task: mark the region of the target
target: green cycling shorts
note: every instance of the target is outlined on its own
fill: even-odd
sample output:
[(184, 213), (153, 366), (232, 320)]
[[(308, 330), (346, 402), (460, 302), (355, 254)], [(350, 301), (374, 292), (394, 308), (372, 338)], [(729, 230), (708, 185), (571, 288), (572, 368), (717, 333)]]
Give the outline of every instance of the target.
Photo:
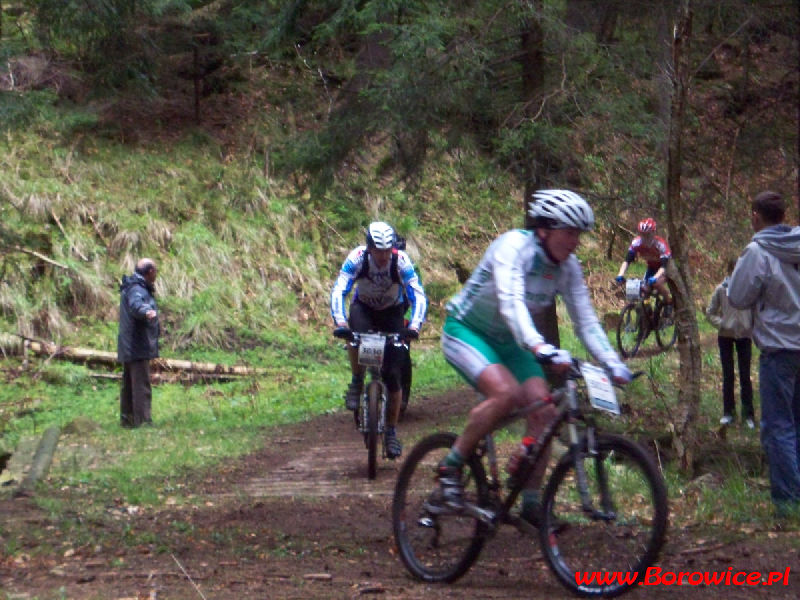
[(447, 317), (443, 329), (441, 344), (445, 358), (467, 382), (476, 388), (478, 378), (486, 367), (493, 364), (503, 364), (520, 383), (532, 377), (544, 377), (544, 371), (531, 351), (521, 348), (515, 341), (503, 342), (489, 339), (455, 319)]

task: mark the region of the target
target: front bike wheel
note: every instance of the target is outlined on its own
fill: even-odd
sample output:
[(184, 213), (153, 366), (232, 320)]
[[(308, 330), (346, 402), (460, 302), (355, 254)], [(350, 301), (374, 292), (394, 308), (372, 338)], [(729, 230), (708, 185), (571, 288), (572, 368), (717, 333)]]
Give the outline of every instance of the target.
[(565, 587), (577, 595), (612, 597), (628, 591), (644, 576), (646, 569), (654, 563), (664, 542), (668, 519), (667, 492), (663, 477), (647, 452), (635, 443), (620, 436), (604, 434), (598, 436), (596, 454), (591, 456), (585, 447), (577, 455), (585, 473), (591, 510), (587, 510), (580, 495), (576, 470), (575, 450), (568, 452), (557, 465), (545, 488), (542, 505), (540, 541), (547, 564)]
[(379, 410), (381, 395), (381, 385), (376, 381), (371, 381), (368, 388), (367, 395), (367, 426), (365, 435), (368, 457), (368, 479), (375, 479), (377, 474), (377, 452), (379, 432)]
[[(423, 439), (414, 447), (400, 470), (394, 492), (392, 515), (394, 535), (401, 559), (406, 567), (415, 577), (428, 582), (453, 582), (466, 573), (478, 557), (486, 538), (488, 526), (465, 512), (455, 512), (443, 506), (436, 473), (438, 465), (447, 454), (455, 441), (457, 435), (450, 433), (437, 433)], [(463, 466), (464, 501), (486, 507), (488, 503), (488, 487), (484, 467), (474, 454)]]
[(400, 413), (400, 418), (403, 418), (407, 409), (409, 401), (412, 382), (412, 364), (409, 352), (403, 352), (404, 356), (401, 368), (401, 379), (402, 399)]
[(633, 358), (638, 351), (644, 336), (644, 326), (643, 319), (644, 317), (640, 303), (629, 303), (624, 308), (621, 314), (617, 329), (617, 344), (621, 354), (625, 358)]
[(674, 306), (667, 317), (664, 315), (665, 307), (664, 303), (658, 302), (656, 309), (656, 320), (655, 333), (657, 342), (660, 348), (665, 351), (672, 347), (675, 343), (677, 336), (677, 328), (675, 323), (674, 310)]

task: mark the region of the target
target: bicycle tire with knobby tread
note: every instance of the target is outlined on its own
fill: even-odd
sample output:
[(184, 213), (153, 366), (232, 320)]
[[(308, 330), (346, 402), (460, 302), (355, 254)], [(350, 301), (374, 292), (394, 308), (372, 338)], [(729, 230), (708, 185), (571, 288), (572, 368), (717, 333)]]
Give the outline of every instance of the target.
[[(457, 436), (453, 433), (437, 433), (423, 439), (415, 445), (404, 462), (398, 475), (393, 498), (392, 517), (394, 535), (401, 560), (412, 575), (425, 582), (452, 582), (464, 575), (478, 558), (487, 536), (487, 526), (478, 520), (463, 513), (431, 514), (425, 507), (425, 503), (434, 502), (439, 490), (435, 475), (436, 467), (452, 446)], [(473, 455), (464, 464), (465, 500), (485, 507), (489, 500), (488, 485), (484, 468), (477, 456)]]
[(378, 430), (381, 387), (379, 383), (375, 381), (371, 381), (368, 388), (367, 395), (367, 430), (365, 434), (368, 457), (367, 474), (369, 479), (375, 479), (377, 475), (377, 451), (379, 434)]
[[(616, 334), (618, 348), (623, 358), (633, 358), (637, 353), (644, 338), (643, 320), (645, 317), (639, 303), (630, 303), (625, 306), (621, 312)], [(633, 327), (633, 330), (628, 330), (629, 327)], [(629, 336), (633, 338), (629, 340)]]
[(401, 380), (402, 398), (401, 403), (400, 418), (404, 417), (409, 403), (412, 380), (412, 364), (409, 352), (404, 352), (405, 356), (401, 370)]
[(655, 328), (656, 342), (663, 351), (669, 350), (675, 343), (677, 338), (677, 327), (674, 321), (674, 307), (673, 312), (671, 326), (666, 329), (662, 329), (661, 324), (663, 318), (663, 313), (665, 306), (663, 303), (659, 302), (657, 308), (656, 321), (659, 325)]
[[(614, 519), (592, 519), (582, 510), (577, 488), (572, 450), (561, 458), (548, 481), (542, 499), (540, 542), (547, 564), (562, 584), (573, 593), (582, 596), (613, 597), (635, 588), (647, 570), (656, 560), (664, 542), (668, 523), (667, 491), (662, 475), (648, 453), (636, 443), (615, 434), (600, 434), (597, 439), (597, 457), (585, 456), (584, 463), (595, 509), (601, 506), (600, 488), (608, 488), (613, 507), (602, 507), (608, 513), (613, 511)], [(591, 575), (623, 573), (630, 573), (626, 581), (621, 578), (603, 582), (597, 580), (577, 582), (576, 573)]]

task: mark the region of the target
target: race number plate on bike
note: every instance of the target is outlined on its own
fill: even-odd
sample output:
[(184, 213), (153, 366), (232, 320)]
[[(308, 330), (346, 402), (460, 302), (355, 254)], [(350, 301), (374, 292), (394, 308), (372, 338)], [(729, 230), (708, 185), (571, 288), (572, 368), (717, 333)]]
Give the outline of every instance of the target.
[(628, 279), (626, 282), (626, 300), (630, 302), (635, 302), (639, 299), (640, 295), (640, 291), (642, 280), (640, 279)]
[(361, 334), (358, 357), (359, 364), (367, 366), (382, 367), (386, 339), (383, 335), (377, 334), (369, 334), (365, 333)]
[(585, 363), (581, 364), (581, 371), (587, 386), (587, 390), (591, 406), (597, 409), (609, 412), (619, 416), (620, 408), (612, 385), (608, 375), (605, 370), (596, 366)]

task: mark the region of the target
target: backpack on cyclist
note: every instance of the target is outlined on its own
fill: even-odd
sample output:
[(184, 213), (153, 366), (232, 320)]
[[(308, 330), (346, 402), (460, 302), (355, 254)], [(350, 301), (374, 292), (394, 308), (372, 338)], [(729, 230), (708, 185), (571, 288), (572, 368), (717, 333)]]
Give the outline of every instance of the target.
[[(406, 241), (404, 237), (398, 236), (395, 232), (395, 242), (392, 251), (390, 269), (390, 275), (392, 282), (400, 285), (403, 295), (403, 308), (404, 312), (409, 308), (410, 302), (408, 298), (400, 276), (398, 264), (399, 250), (405, 250), (406, 245)], [(361, 266), (355, 278), (356, 280), (368, 277), (369, 267), (369, 261), (367, 256), (365, 256)]]

